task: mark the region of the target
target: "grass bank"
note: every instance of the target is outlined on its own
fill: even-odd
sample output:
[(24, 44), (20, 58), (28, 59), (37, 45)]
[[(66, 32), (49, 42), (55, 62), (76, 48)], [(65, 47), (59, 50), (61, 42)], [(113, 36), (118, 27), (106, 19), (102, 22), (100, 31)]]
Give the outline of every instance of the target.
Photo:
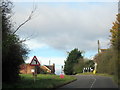
[(3, 88), (55, 88), (70, 82), (74, 80), (76, 80), (76, 78), (74, 77), (65, 75), (64, 78), (60, 78), (60, 76), (58, 75), (54, 75), (42, 74), (38, 74), (35, 83), (33, 77), (31, 74), (21, 74), (20, 77), (21, 75), (21, 80), (18, 82), (14, 84), (8, 84), (10, 85), (3, 83)]

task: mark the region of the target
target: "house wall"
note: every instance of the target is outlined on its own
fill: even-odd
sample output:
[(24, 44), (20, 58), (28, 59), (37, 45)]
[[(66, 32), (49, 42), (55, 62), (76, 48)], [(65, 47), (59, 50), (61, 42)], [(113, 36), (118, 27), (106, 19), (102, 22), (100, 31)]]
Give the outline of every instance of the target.
[(29, 64), (22, 64), (20, 67), (20, 73), (23, 74), (32, 74), (31, 69), (34, 69), (34, 66), (30, 66)]
[[(43, 71), (53, 74), (55, 74), (55, 64), (51, 65), (49, 65), (39, 66), (37, 68), (37, 72), (40, 73)], [(23, 74), (32, 74), (31, 69), (34, 69), (34, 66), (32, 66), (29, 64), (24, 64), (20, 65), (20, 73)]]

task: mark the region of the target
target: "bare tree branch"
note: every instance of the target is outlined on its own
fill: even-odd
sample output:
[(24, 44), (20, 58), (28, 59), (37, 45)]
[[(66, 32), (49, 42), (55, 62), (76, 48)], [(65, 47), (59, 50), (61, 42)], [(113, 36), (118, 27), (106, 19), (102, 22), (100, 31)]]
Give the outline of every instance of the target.
[(30, 14), (28, 18), (16, 28), (16, 30), (12, 33), (14, 34), (25, 24), (32, 19), (33, 15), (36, 10), (36, 6), (34, 4), (33, 9)]
[(28, 37), (24, 39), (19, 41), (19, 43), (22, 43), (28, 40), (29, 40), (31, 39), (29, 38), (33, 36), (32, 35), (28, 36)]

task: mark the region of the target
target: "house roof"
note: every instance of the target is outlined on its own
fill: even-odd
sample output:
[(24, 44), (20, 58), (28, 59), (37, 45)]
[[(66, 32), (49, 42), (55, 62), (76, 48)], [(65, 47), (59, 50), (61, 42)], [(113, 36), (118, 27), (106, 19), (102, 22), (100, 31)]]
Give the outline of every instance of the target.
[(54, 69), (53, 65), (44, 65), (52, 71), (54, 71)]
[(51, 72), (51, 70), (47, 67), (44, 65), (45, 66), (41, 66), (41, 68), (48, 71), (49, 72)]
[(101, 49), (100, 48), (101, 52), (105, 52), (109, 49)]

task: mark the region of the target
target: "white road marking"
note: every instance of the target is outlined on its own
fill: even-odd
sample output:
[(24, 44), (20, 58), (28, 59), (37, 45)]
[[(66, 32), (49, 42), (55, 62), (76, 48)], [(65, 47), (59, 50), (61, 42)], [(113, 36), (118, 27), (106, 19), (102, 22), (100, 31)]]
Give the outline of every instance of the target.
[(91, 90), (91, 89), (96, 81), (96, 78), (93, 77), (94, 80), (90, 87), (90, 90)]

